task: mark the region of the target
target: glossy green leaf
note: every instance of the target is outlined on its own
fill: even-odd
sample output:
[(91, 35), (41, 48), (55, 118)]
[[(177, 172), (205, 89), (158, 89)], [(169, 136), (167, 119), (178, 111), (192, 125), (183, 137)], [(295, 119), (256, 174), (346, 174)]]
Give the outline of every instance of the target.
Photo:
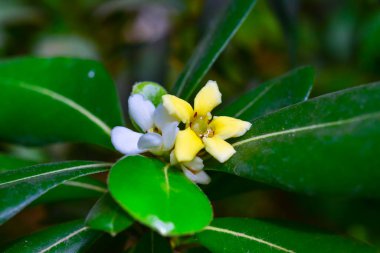
[(101, 197), (105, 193), (107, 192), (107, 186), (102, 182), (98, 180), (94, 179), (90, 177), (82, 177), (74, 180), (68, 180), (62, 183), (56, 187), (50, 190), (40, 197), (33, 202), (33, 204), (42, 204), (73, 200), (86, 199), (90, 198), (93, 199)]
[[(311, 67), (300, 67), (282, 76), (264, 83), (248, 92), (220, 110), (216, 112), (216, 115), (222, 115), (235, 117), (244, 120), (250, 121), (256, 118), (290, 105), (303, 101), (307, 99), (313, 86), (314, 72)], [(248, 182), (251, 180), (240, 178), (235, 178), (227, 174), (219, 174), (212, 177), (212, 182), (203, 189), (212, 200), (219, 199), (235, 194), (262, 187), (262, 185), (255, 182)]]
[(177, 235), (190, 234), (201, 230), (211, 222), (212, 218), (212, 210), (210, 202), (200, 189), (183, 175), (182, 171), (158, 160), (141, 156), (130, 156), (118, 161), (111, 169), (108, 180), (110, 193), (117, 202), (134, 218), (140, 222), (149, 226), (163, 235)]
[(104, 231), (114, 236), (120, 232), (124, 230), (133, 224), (134, 220), (116, 203), (108, 193), (106, 193), (98, 200), (89, 213), (86, 219), (86, 224), (90, 227), (94, 229)]
[(0, 173), (0, 224), (2, 224), (10, 218), (12, 217), (37, 198), (58, 185), (68, 180), (100, 172), (106, 171), (110, 164), (106, 163), (79, 161), (67, 162), (37, 165)]
[[(98, 180), (89, 177), (77, 178), (79, 179), (65, 181), (65, 182), (52, 189), (34, 201), (33, 204), (41, 204), (60, 201), (69, 200), (91, 198), (95, 198), (99, 197), (107, 191), (106, 185)], [(33, 161), (26, 160), (8, 155), (0, 154), (0, 173), (5, 171), (17, 169), (37, 164)]]
[(231, 142), (237, 152), (230, 160), (223, 164), (211, 160), (207, 162), (208, 168), (225, 171), (290, 190), (310, 194), (339, 194), (353, 196), (359, 195), (373, 197), (380, 197), (380, 160), (378, 156), (380, 148), (380, 83), (375, 83), (323, 96), (285, 108), (279, 111), (260, 118), (253, 122), (251, 130), (244, 136)]
[(175, 84), (174, 88), (172, 93), (186, 100), (190, 99), (194, 94), (201, 84), (202, 79), (224, 49), (227, 45), (240, 26), (244, 21), (252, 9), (256, 1), (254, 0), (231, 0), (224, 12), (219, 15), (218, 20), (213, 28), (209, 29), (207, 33), (193, 54), (191, 58)]
[(75, 252), (82, 252), (93, 244), (93, 242), (101, 236), (101, 232), (93, 230), (85, 226), (82, 220), (65, 223), (54, 226), (25, 237), (21, 239), (13, 245), (4, 251), (4, 253), (16, 253), (25, 252), (32, 253)]
[(0, 120), (8, 124), (0, 124), (0, 140), (5, 141), (31, 145), (43, 144), (64, 141), (83, 142), (96, 144), (111, 148), (110, 133), (112, 127), (123, 124), (119, 102), (113, 82), (101, 64), (93, 61), (67, 58), (19, 58), (0, 62)]
[(170, 245), (169, 241), (167, 239), (152, 231), (149, 231), (140, 239), (138, 243), (134, 249), (129, 252), (132, 253), (145, 253), (150, 252), (165, 253), (169, 253), (173, 252)]
[(310, 67), (301, 67), (275, 79), (271, 80), (248, 92), (244, 95), (240, 97), (224, 109), (217, 113), (219, 115), (223, 115), (235, 117), (244, 120), (250, 121), (258, 117), (293, 104), (304, 101), (308, 98), (313, 84), (314, 76), (314, 70)]
[(370, 246), (344, 237), (303, 227), (298, 225), (294, 225), (242, 218), (220, 218), (215, 220), (205, 230), (197, 235), (201, 244), (205, 246), (214, 253), (228, 253), (232, 252), (236, 253), (255, 252), (265, 253), (280, 252), (290, 253), (299, 252), (318, 253), (323, 252), (346, 253), (364, 253), (376, 252), (376, 250)]

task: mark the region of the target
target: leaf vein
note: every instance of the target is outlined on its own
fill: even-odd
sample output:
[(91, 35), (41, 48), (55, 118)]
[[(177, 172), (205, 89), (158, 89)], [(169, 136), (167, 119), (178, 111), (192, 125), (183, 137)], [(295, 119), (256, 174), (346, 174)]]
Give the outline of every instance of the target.
[(170, 166), (170, 164), (167, 164), (164, 168), (165, 183), (166, 187), (167, 194), (169, 195), (170, 191), (170, 185), (168, 173), (168, 169)]
[(85, 108), (74, 101), (51, 90), (45, 88), (39, 87), (33, 85), (22, 83), (21, 82), (20, 86), (26, 89), (45, 95), (55, 100), (59, 101), (68, 106), (79, 112), (85, 116), (103, 130), (106, 134), (110, 136), (111, 130), (109, 126), (96, 116)]
[(103, 187), (99, 186), (93, 185), (86, 183), (74, 181), (67, 181), (62, 184), (66, 185), (76, 187), (82, 188), (99, 192), (104, 193), (108, 192), (107, 191), (107, 189)]
[(69, 239), (82, 232), (89, 229), (88, 227), (83, 227), (79, 229), (68, 235), (61, 239), (57, 241), (53, 244), (46, 248), (41, 250), (39, 253), (43, 253), (47, 252), (53, 248)]
[(235, 117), (238, 117), (259, 100), (274, 86), (274, 82), (273, 84), (269, 85), (262, 91), (250, 102), (243, 108), (235, 114)]
[(234, 236), (243, 238), (261, 243), (273, 248), (286, 252), (291, 253), (295, 253), (295, 251), (287, 249), (278, 245), (272, 243), (256, 237), (248, 235), (243, 233), (230, 230), (222, 228), (215, 227), (211, 226), (208, 226), (204, 229), (208, 230), (221, 233), (229, 234)]
[(243, 140), (233, 143), (232, 146), (236, 147), (244, 144), (256, 141), (273, 137), (282, 135), (291, 134), (295, 133), (308, 131), (323, 128), (332, 127), (362, 121), (373, 118), (380, 117), (380, 113), (378, 112), (376, 113), (364, 114), (364, 115), (347, 119), (335, 121), (324, 123), (307, 126), (296, 128), (286, 130), (277, 132), (274, 132), (262, 135), (252, 137), (245, 140)]
[(78, 166), (71, 167), (53, 171), (46, 172), (44, 173), (36, 174), (32, 176), (25, 177), (16, 179), (11, 181), (3, 182), (5, 183), (0, 183), (0, 187), (2, 187), (5, 185), (12, 184), (17, 182), (21, 182), (26, 180), (42, 176), (52, 175), (58, 173), (74, 170), (79, 169), (89, 168), (104, 167), (108, 167), (112, 165), (113, 164), (107, 163), (102, 163), (100, 164), (90, 164)]

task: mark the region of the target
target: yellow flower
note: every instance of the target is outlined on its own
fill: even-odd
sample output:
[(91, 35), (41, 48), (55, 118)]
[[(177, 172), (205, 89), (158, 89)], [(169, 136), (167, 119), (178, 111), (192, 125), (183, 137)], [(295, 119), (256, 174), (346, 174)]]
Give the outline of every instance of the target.
[(231, 144), (225, 141), (227, 139), (244, 135), (251, 128), (251, 123), (230, 117), (223, 116), (219, 117), (212, 117), (211, 111), (221, 103), (221, 94), (215, 81), (208, 81), (206, 85), (199, 91), (194, 100), (194, 108), (187, 102), (173, 95), (163, 95), (163, 105), (169, 113), (171, 115), (186, 124), (186, 129), (179, 132), (176, 138), (174, 153), (178, 162), (188, 162), (194, 159), (197, 153), (204, 148), (209, 153), (221, 163), (226, 161), (236, 152)]

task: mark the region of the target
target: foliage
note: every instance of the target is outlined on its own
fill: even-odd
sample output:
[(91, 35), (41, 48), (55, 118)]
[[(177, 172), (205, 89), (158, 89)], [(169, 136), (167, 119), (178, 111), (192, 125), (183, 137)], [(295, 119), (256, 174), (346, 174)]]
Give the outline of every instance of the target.
[[(122, 250), (130, 252), (248, 252), (376, 252), (378, 225), (380, 166), (378, 155), (380, 147), (380, 83), (376, 82), (345, 89), (309, 99), (315, 76), (313, 68), (309, 66), (295, 68), (281, 76), (252, 87), (229, 103), (218, 108), (216, 115), (225, 115), (251, 122), (252, 126), (246, 135), (232, 139), (231, 143), (238, 152), (227, 162), (221, 163), (203, 152), (199, 154), (205, 162), (205, 170), (210, 171), (212, 181), (209, 186), (201, 187), (192, 182), (177, 168), (161, 157), (145, 154), (122, 157), (114, 151), (111, 141), (111, 128), (137, 123), (125, 121), (123, 114), (125, 97), (119, 98), (115, 84), (105, 67), (97, 61), (75, 57), (20, 57), (0, 61), (0, 137), (2, 153), (0, 157), (0, 243), (3, 252), (19, 252), (27, 248), (29, 252), (97, 252), (97, 242), (109, 249), (119, 240), (123, 246)], [(251, 12), (256, 4), (255, 0), (232, 0), (220, 10), (213, 24), (206, 24), (205, 35), (173, 86), (160, 87), (153, 92), (143, 88), (133, 90), (132, 94), (145, 94), (156, 107), (167, 90), (189, 101), (209, 75), (223, 81), (218, 72), (225, 73), (232, 85), (237, 80), (234, 61), (217, 61), (218, 57), (230, 59), (235, 57), (234, 48), (227, 47), (236, 32), (236, 45), (245, 46), (251, 43), (251, 36), (237, 32), (244, 20), (254, 23)], [(148, 7), (154, 5), (149, 1), (118, 1), (102, 2), (78, 1), (79, 11), (94, 8), (96, 15), (105, 17), (117, 7), (141, 9), (140, 14), (159, 15)], [(367, 37), (378, 38), (378, 15), (368, 20), (361, 54), (363, 65), (369, 69), (376, 64), (376, 43)], [(159, 51), (151, 50), (134, 63), (134, 77), (159, 80), (161, 63), (150, 71)], [(17, 224), (18, 220), (43, 207), (47, 228), (24, 232)], [(291, 47), (294, 34), (292, 17), (283, 5), (270, 2), (280, 21)], [(38, 10), (18, 4), (0, 4), (13, 11), (13, 17), (22, 20), (26, 13), (38, 27)], [(80, 14), (73, 12), (71, 17), (64, 2), (45, 0), (43, 6), (53, 12), (63, 12), (67, 20), (78, 21)], [(345, 40), (353, 31), (352, 15), (342, 12), (331, 25), (343, 23), (348, 34), (339, 38)], [(181, 1), (158, 1), (158, 5), (167, 13), (183, 11)], [(162, 40), (161, 34), (145, 34), (142, 39), (136, 32), (127, 36), (137, 43)], [(327, 217), (334, 217), (334, 209), (347, 214), (349, 219), (331, 219), (337, 226), (310, 221), (317, 217), (322, 220)], [(90, 43), (82, 38), (80, 44), (87, 50), (76, 56), (98, 58)], [(258, 8), (265, 11), (258, 14), (258, 21), (275, 25), (267, 16), (269, 7), (258, 3)], [(255, 32), (255, 36), (278, 39), (277, 28), (273, 26), (267, 34)], [(65, 31), (67, 24), (58, 18), (55, 23), (57, 30)], [(338, 48), (337, 59), (349, 57), (345, 48)], [(233, 208), (232, 216), (247, 216), (247, 218), (219, 218)], [(0, 24), (10, 19), (0, 9)], [(226, 93), (238, 88), (226, 85), (221, 88)], [(245, 199), (241, 192), (258, 194)], [(330, 199), (342, 199), (350, 204), (344, 205)], [(0, 26), (0, 43), (4, 33), (4, 28)], [(65, 42), (64, 47), (73, 41), (71, 37)], [(261, 219), (257, 217), (274, 218), (283, 220)], [(215, 62), (216, 72), (210, 71)], [(163, 34), (171, 29), (163, 27)], [(41, 43), (37, 52), (43, 51)], [(330, 48), (337, 47), (330, 41)], [(7, 232), (17, 230), (16, 235)], [(29, 146), (38, 147), (36, 152)], [(248, 211), (258, 207), (252, 214)], [(318, 94), (325, 89), (319, 87)], [(173, 66), (175, 73), (179, 66)]]

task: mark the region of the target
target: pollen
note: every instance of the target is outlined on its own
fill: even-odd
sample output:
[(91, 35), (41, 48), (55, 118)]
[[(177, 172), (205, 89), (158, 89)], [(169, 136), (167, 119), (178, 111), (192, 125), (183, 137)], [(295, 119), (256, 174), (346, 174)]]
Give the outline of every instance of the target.
[(201, 138), (206, 137), (212, 137), (214, 134), (214, 132), (212, 128), (210, 127), (209, 122), (210, 122), (208, 116), (199, 115), (195, 114), (190, 123), (190, 126), (193, 131)]

